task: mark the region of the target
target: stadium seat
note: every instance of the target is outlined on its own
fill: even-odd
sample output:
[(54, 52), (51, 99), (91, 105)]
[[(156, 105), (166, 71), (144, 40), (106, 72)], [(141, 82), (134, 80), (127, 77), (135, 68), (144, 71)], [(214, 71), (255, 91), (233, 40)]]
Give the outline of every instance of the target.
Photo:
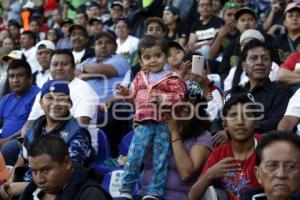
[(133, 135), (133, 131), (132, 131), (128, 133), (123, 137), (123, 138), (120, 144), (119, 151), (118, 155), (121, 155), (126, 156), (128, 152), (130, 145)]

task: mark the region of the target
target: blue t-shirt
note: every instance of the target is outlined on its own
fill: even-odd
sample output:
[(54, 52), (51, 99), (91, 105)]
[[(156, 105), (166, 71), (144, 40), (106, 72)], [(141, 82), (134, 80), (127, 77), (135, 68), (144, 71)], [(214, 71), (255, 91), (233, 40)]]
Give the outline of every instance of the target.
[(3, 121), (3, 125), (1, 129), (0, 138), (7, 138), (21, 129), (27, 120), (36, 96), (40, 89), (36, 86), (32, 86), (28, 92), (27, 93), (27, 94), (20, 98), (16, 98), (16, 97), (15, 93), (10, 93), (3, 97), (0, 101), (0, 117)]
[(94, 64), (98, 63), (105, 64), (109, 64), (113, 66), (117, 72), (117, 76), (113, 77), (110, 77), (106, 78), (100, 75), (99, 78), (95, 78), (90, 80), (87, 80), (87, 82), (96, 92), (98, 96), (100, 104), (101, 103), (103, 103), (112, 97), (114, 91), (117, 83), (121, 83), (126, 73), (130, 68), (130, 64), (126, 58), (120, 55), (111, 55), (99, 62), (96, 57), (92, 58), (89, 58), (80, 65), (89, 64)]

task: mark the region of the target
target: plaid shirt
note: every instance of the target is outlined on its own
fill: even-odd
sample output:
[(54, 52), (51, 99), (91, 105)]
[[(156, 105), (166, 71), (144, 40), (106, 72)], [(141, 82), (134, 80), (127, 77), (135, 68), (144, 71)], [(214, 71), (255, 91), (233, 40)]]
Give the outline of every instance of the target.
[(135, 112), (134, 122), (141, 122), (145, 120), (152, 120), (160, 122), (163, 121), (160, 110), (161, 106), (168, 107), (178, 102), (181, 102), (186, 92), (186, 86), (183, 80), (179, 76), (172, 73), (167, 74), (166, 76), (152, 85), (149, 82), (149, 75), (141, 71), (136, 76), (132, 83), (130, 88), (131, 94), (134, 100), (135, 107), (136, 113)]

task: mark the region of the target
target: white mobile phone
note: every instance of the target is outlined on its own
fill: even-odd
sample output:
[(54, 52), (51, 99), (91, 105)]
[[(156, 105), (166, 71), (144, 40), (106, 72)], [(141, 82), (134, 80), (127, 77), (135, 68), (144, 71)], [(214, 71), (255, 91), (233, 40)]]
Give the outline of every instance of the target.
[(202, 75), (204, 74), (204, 70), (205, 60), (204, 56), (197, 55), (193, 55), (192, 60), (192, 73), (196, 73)]

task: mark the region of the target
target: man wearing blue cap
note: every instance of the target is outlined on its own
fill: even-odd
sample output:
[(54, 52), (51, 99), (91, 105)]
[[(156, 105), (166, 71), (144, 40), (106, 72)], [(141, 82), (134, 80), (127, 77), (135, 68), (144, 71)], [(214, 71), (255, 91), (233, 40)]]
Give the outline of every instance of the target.
[[(50, 80), (43, 85), (41, 92), (41, 97), (40, 101), (41, 107), (45, 113), (45, 114), (32, 122), (26, 131), (22, 148), (15, 166), (16, 167), (24, 166), (24, 160), (27, 159), (27, 148), (38, 138), (44, 135), (51, 135), (61, 137), (66, 142), (72, 163), (75, 166), (83, 166), (90, 153), (91, 147), (91, 139), (88, 130), (79, 126), (77, 120), (72, 117), (69, 110), (72, 106), (72, 102), (70, 98), (70, 91), (67, 83), (62, 80)], [(11, 184), (15, 177), (13, 177), (1, 187), (1, 197), (10, 196), (20, 195), (16, 193), (11, 194)], [(31, 172), (30, 174), (28, 170), (22, 178), (23, 182), (13, 183), (14, 186), (18, 183), (21, 193), (27, 185), (27, 182), (32, 180)]]
[(69, 110), (72, 106), (72, 102), (70, 98), (70, 91), (68, 85), (65, 81), (61, 80), (52, 80), (45, 83), (42, 88), (41, 93), (41, 99), (40, 101), (41, 107), (46, 114), (33, 121), (27, 130), (24, 137), (24, 143), (25, 147), (31, 143), (35, 138), (41, 135), (48, 135), (46, 134), (56, 135), (62, 137), (70, 147), (70, 151), (74, 151), (71, 157), (73, 164), (78, 165), (83, 165), (86, 158), (91, 147), (91, 141), (89, 132), (78, 124), (77, 120), (72, 117)]

